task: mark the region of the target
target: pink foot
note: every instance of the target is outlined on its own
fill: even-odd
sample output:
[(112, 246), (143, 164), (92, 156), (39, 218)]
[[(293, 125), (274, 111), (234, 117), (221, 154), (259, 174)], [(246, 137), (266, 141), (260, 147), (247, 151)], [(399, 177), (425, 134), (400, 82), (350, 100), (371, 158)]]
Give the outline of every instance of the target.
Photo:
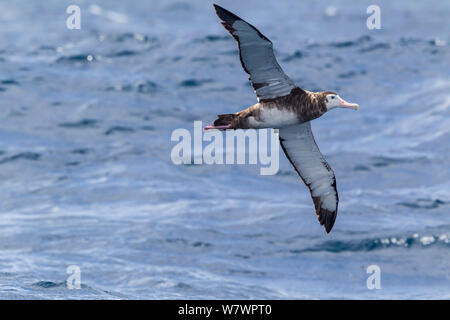
[(218, 129), (220, 130), (227, 129), (231, 128), (231, 124), (227, 124), (229, 125), (215, 126), (207, 126), (202, 130), (206, 131), (212, 129)]

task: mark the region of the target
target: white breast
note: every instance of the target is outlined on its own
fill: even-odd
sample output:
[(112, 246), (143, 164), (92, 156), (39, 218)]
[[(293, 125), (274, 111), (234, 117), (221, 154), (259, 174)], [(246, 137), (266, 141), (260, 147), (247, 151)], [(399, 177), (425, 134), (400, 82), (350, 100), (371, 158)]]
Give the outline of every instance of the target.
[(265, 107), (261, 110), (260, 121), (257, 120), (253, 117), (249, 117), (249, 123), (250, 127), (257, 128), (277, 128), (294, 124), (298, 123), (297, 116), (292, 112), (288, 111), (284, 109), (272, 108)]

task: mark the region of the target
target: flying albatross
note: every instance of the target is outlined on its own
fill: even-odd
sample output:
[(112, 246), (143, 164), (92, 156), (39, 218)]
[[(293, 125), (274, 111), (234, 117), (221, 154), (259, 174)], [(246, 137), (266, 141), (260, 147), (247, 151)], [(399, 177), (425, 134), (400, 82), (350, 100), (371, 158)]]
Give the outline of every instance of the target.
[(319, 117), (331, 109), (338, 107), (359, 110), (359, 104), (345, 102), (338, 94), (330, 91), (318, 92), (308, 91), (300, 88), (283, 72), (274, 55), (272, 42), (253, 26), (229, 11), (217, 5), (213, 5), (217, 14), (222, 21), (222, 25), (229, 31), (238, 44), (240, 61), (249, 78), (257, 97), (258, 103), (246, 109), (236, 113), (219, 115), (212, 126), (207, 126), (204, 130), (215, 129), (224, 130), (228, 129), (275, 128), (279, 130), (279, 139), (284, 153), (298, 174), (309, 189), (320, 224), (324, 226), (327, 233), (331, 231), (336, 219), (338, 206), (338, 196), (335, 176), (333, 171), (322, 155), (315, 141), (311, 130), (310, 121)]

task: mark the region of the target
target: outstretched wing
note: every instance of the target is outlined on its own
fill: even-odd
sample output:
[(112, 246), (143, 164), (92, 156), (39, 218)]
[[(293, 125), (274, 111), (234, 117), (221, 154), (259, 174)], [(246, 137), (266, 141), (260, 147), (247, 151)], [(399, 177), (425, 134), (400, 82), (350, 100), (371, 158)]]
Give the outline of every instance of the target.
[(310, 122), (307, 122), (291, 126), (279, 128), (279, 137), (282, 148), (292, 165), (309, 189), (313, 200), (320, 224), (324, 226), (327, 233), (331, 231), (336, 219), (338, 206), (338, 196), (334, 172), (323, 157), (315, 141), (311, 128)]
[(240, 60), (243, 68), (249, 75), (249, 79), (259, 100), (269, 99), (287, 95), (296, 87), (293, 81), (283, 72), (274, 55), (272, 42), (254, 27), (234, 14), (217, 5), (213, 5), (217, 14), (222, 21), (222, 25), (228, 30), (238, 43)]

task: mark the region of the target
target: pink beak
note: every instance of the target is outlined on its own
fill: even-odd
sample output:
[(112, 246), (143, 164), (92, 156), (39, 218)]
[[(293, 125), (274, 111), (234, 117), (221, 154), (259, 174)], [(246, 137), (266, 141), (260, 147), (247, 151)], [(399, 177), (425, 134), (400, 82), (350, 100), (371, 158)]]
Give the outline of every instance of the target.
[(340, 102), (339, 100), (340, 107), (353, 109), (357, 111), (358, 109), (359, 111), (359, 105), (354, 103), (351, 103), (347, 102), (341, 98), (340, 97)]

